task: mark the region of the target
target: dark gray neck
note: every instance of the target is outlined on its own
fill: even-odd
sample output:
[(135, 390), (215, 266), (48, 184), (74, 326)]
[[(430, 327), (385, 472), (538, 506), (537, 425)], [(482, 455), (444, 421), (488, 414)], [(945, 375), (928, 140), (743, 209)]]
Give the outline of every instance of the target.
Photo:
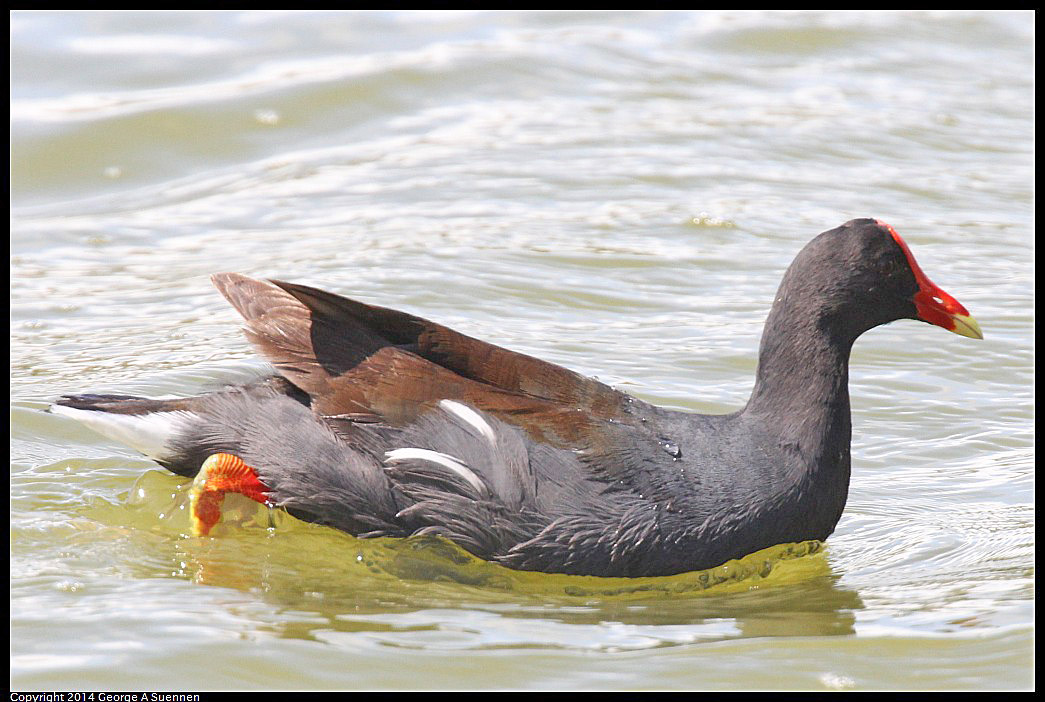
[(834, 339), (822, 330), (838, 325), (823, 325), (812, 315), (794, 315), (779, 299), (767, 321), (761, 344), (755, 385), (750, 399), (742, 414), (745, 419), (757, 422), (763, 427), (782, 453), (777, 457), (788, 476), (782, 484), (785, 488), (779, 512), (772, 518), (774, 538), (784, 541), (827, 538), (840, 518), (847, 498), (850, 476), (851, 415), (848, 388), (848, 361), (853, 339)]
[(783, 443), (799, 450), (810, 468), (839, 466), (848, 476), (848, 452), (851, 435), (850, 403), (848, 389), (848, 366), (850, 351), (855, 337), (834, 337), (826, 330), (839, 327), (828, 324), (814, 313), (792, 309), (787, 298), (776, 301), (767, 321), (761, 343), (755, 385), (750, 399), (743, 412), (750, 417), (758, 417)]

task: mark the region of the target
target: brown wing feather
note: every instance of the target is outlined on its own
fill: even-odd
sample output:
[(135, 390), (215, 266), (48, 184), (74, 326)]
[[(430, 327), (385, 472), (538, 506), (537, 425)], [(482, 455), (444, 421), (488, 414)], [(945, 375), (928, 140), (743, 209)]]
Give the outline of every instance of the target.
[(526, 428), (532, 434), (557, 443), (572, 443), (593, 429), (593, 420), (611, 419), (635, 421), (626, 410), (631, 398), (601, 383), (545, 361), (475, 339), (428, 320), (391, 309), (366, 304), (306, 286), (278, 281), (261, 281), (228, 272), (212, 276), (216, 287), (245, 318), (247, 337), (284, 377), (311, 396), (314, 409), (323, 416), (375, 414), (394, 424), (406, 424), (438, 399), (462, 400)]
[[(568, 405), (598, 408), (606, 411), (622, 402), (624, 396), (610, 387), (557, 365), (467, 336), (442, 325), (396, 310), (363, 303), (311, 287), (279, 281), (271, 281), (312, 310), (314, 323), (317, 319), (343, 334), (357, 335), (353, 345), (360, 346), (362, 340), (370, 353), (383, 343), (405, 346), (419, 355), (459, 375), (505, 390)], [(359, 359), (344, 359), (349, 348), (322, 345), (321, 353), (338, 354), (337, 366), (350, 366)]]

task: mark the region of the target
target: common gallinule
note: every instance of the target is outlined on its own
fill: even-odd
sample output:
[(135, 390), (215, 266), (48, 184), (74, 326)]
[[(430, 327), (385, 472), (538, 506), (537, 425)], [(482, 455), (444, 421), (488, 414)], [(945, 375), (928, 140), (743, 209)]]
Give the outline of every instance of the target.
[(255, 382), (192, 398), (165, 400), (90, 394), (63, 396), (52, 409), (139, 450), (180, 476), (196, 476), (192, 492), (194, 533), (204, 536), (218, 519), (225, 492), (239, 492), (298, 517), (364, 537), (440, 534), (480, 557), (515, 569), (609, 576), (656, 576), (708, 568), (775, 544), (827, 538), (841, 517), (849, 485), (851, 424), (847, 365), (852, 344), (863, 331), (899, 319), (918, 319), (970, 338), (983, 338), (977, 323), (960, 303), (927, 279), (896, 230), (875, 219), (856, 219), (819, 235), (803, 248), (785, 274), (764, 328), (754, 389), (745, 408), (727, 415), (704, 415), (662, 409), (556, 365), (480, 341), (424, 319), (301, 285), (224, 273), (212, 277), (217, 287), (245, 319), (248, 339), (275, 368), (275, 374)]

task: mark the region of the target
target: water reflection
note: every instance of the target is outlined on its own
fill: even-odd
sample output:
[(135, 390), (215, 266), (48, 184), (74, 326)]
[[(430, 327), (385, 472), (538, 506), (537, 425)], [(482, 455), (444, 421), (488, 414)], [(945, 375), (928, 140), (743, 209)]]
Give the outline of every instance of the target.
[[(139, 479), (128, 497), (123, 516), (154, 537), (143, 544), (152, 554), (127, 564), (137, 577), (177, 577), (199, 585), (227, 588), (248, 595), (231, 599), (229, 607), (254, 620), (260, 629), (278, 637), (335, 642), (339, 635), (361, 633), (380, 644), (421, 648), (557, 645), (572, 648), (624, 649), (746, 637), (854, 634), (855, 611), (864, 607), (856, 592), (839, 586), (819, 541), (775, 547), (707, 571), (653, 578), (603, 578), (513, 571), (478, 559), (439, 537), (360, 540), (334, 530), (301, 522), (278, 510), (269, 510), (249, 500), (231, 496), (213, 538), (189, 538), (183, 480), (152, 470)], [(120, 520), (113, 510), (94, 507), (94, 519)]]

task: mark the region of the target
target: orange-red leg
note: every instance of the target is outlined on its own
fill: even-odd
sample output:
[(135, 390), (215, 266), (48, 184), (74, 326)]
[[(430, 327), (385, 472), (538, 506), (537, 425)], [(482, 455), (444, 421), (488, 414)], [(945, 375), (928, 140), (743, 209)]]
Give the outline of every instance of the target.
[(253, 468), (238, 457), (228, 453), (218, 453), (210, 456), (204, 463), (194, 481), (190, 493), (190, 501), (192, 524), (192, 532), (194, 536), (205, 536), (221, 517), (221, 506), (226, 493), (230, 492), (242, 494), (262, 504), (268, 504), (268, 495), (270, 488), (261, 482)]

